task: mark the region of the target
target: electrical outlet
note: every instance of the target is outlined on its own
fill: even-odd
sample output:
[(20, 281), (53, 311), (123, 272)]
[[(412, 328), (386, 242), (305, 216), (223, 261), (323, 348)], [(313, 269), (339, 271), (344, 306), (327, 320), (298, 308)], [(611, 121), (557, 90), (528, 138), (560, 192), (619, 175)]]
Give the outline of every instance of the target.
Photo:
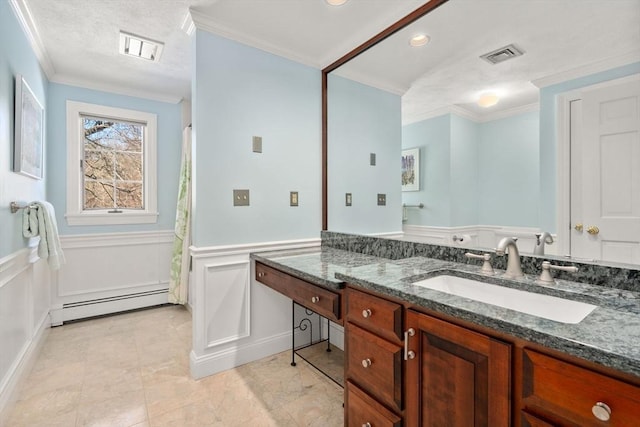
[(296, 191), (291, 191), (290, 194), (290, 206), (296, 207), (297, 205), (298, 207), (298, 192)]
[(371, 166), (375, 166), (376, 164), (376, 154), (374, 153), (370, 153), (370, 164)]
[(262, 153), (262, 137), (258, 136), (253, 136), (252, 141), (252, 146), (253, 152), (258, 153)]
[(385, 206), (386, 204), (386, 194), (384, 194), (378, 193), (377, 198), (377, 205), (380, 206)]
[(233, 199), (234, 206), (249, 206), (249, 190), (247, 189), (245, 190), (233, 190)]
[(352, 193), (346, 193), (345, 196), (345, 206), (352, 206)]

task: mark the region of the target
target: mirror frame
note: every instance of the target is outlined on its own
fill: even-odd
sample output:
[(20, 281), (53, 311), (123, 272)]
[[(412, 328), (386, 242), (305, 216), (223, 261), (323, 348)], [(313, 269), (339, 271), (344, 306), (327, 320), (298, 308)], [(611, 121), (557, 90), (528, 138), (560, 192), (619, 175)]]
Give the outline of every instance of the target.
[(409, 25), (448, 1), (449, 0), (430, 0), (430, 1), (396, 22), (329, 65), (322, 70), (321, 74), (322, 112), (322, 134), (321, 151), (322, 163), (321, 167), (322, 171), (322, 231), (328, 230), (328, 113), (327, 90), (328, 74), (347, 62)]

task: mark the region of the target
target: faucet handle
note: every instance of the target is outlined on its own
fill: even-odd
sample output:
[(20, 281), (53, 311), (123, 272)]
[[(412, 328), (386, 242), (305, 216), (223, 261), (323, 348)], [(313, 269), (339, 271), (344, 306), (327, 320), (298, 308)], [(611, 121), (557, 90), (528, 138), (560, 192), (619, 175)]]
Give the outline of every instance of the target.
[(481, 254), (476, 254), (468, 252), (464, 254), (467, 258), (474, 259), (481, 259), (484, 261), (481, 269), (481, 273), (487, 275), (493, 275), (494, 271), (492, 267), (490, 262), (491, 258), (491, 254), (487, 253)]
[(542, 283), (550, 284), (555, 283), (550, 271), (551, 269), (570, 272), (574, 273), (578, 271), (578, 267), (574, 266), (561, 266), (552, 264), (548, 261), (542, 261), (542, 271), (538, 281)]

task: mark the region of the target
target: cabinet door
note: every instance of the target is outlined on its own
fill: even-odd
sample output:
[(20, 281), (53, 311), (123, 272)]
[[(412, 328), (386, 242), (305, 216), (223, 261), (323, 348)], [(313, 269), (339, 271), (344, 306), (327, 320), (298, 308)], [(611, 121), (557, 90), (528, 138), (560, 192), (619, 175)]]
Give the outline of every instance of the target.
[(407, 310), (407, 327), (414, 330), (414, 335), (408, 339), (408, 348), (415, 356), (407, 362), (406, 420), (408, 426), (451, 426), (498, 427), (510, 425), (510, 398), (511, 346), (495, 339), (420, 313)]

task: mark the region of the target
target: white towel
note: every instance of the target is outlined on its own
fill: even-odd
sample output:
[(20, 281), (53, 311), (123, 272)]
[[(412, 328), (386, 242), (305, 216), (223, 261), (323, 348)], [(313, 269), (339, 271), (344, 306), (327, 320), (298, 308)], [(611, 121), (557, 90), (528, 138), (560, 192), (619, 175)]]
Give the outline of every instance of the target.
[(52, 270), (57, 270), (65, 261), (64, 255), (61, 246), (58, 233), (54, 207), (50, 203), (43, 201), (37, 201), (29, 204), (23, 211), (23, 233), (24, 237), (29, 238), (40, 236), (40, 242), (38, 248), (38, 256), (43, 259), (47, 259), (49, 265)]

